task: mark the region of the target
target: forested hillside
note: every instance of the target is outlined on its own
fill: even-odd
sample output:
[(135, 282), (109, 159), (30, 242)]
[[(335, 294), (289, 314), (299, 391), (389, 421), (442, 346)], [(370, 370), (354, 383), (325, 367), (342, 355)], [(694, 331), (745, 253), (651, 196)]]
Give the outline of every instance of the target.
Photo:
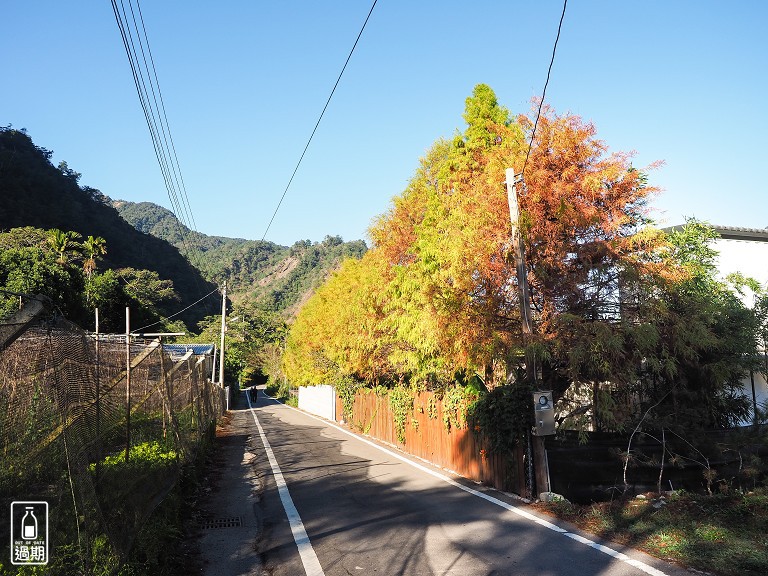
[[(36, 145), (25, 132), (9, 128), (0, 128), (0, 232), (20, 227), (44, 229), (56, 228), (79, 233), (82, 237), (97, 236), (105, 239), (107, 251), (103, 258), (102, 268), (129, 268), (155, 271), (161, 279), (171, 280), (180, 300), (168, 302), (160, 311), (164, 315), (171, 314), (215, 289), (215, 285), (209, 281), (179, 253), (177, 249), (166, 241), (138, 231), (125, 221), (109, 203), (109, 199), (96, 189), (79, 186), (79, 175), (63, 162), (57, 167), (50, 162), (52, 152)], [(180, 318), (192, 329), (202, 317), (215, 313), (218, 307), (214, 298), (190, 309)]]
[(245, 299), (270, 310), (293, 315), (301, 303), (347, 257), (359, 259), (368, 249), (362, 240), (344, 242), (339, 236), (327, 236), (322, 242), (313, 243), (308, 240), (299, 240), (291, 248), (268, 242), (206, 235), (189, 229), (181, 223), (171, 211), (150, 202), (134, 203), (118, 200), (111, 202), (122, 217), (139, 230), (170, 242), (185, 253), (189, 252), (193, 263), (201, 270), (207, 279), (219, 284), (227, 280), (234, 300)]
[[(114, 201), (96, 189), (79, 185), (80, 175), (63, 161), (58, 167), (51, 163), (52, 152), (36, 145), (25, 132), (6, 127), (0, 130), (0, 231), (29, 227), (44, 230), (57, 229), (74, 232), (85, 238), (91, 236), (105, 238), (106, 252), (102, 259), (101, 269), (127, 268), (156, 271), (160, 279), (172, 281), (179, 300), (170, 300), (157, 311), (162, 315), (169, 315), (194, 302), (228, 280), (231, 299), (292, 316), (311, 293), (346, 257), (359, 258), (368, 250), (363, 240), (344, 242), (339, 236), (327, 236), (322, 242), (298, 241), (291, 248), (267, 242), (205, 235), (188, 229), (168, 210), (155, 204)], [(194, 331), (198, 322), (218, 311), (218, 303), (212, 298), (192, 308), (180, 318)]]

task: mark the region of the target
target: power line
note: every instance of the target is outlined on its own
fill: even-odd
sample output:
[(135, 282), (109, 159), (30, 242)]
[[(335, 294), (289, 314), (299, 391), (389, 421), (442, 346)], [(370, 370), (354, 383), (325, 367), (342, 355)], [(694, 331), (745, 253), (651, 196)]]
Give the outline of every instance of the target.
[(219, 291), (218, 287), (195, 302), (175, 313), (163, 318), (163, 320), (158, 321), (146, 326), (133, 330), (135, 332), (139, 332), (147, 328), (154, 326), (181, 314), (187, 310), (198, 304), (215, 293)]
[(563, 20), (566, 12), (567, 0), (564, 0), (563, 8), (558, 27), (555, 41), (544, 87), (542, 92), (542, 96), (540, 100), (534, 125), (524, 163), (523, 168), (520, 174), (523, 179), (524, 176), (535, 135), (540, 115), (545, 98), (547, 86), (549, 82), (552, 69), (560, 36)]
[(306, 153), (321, 121), (325, 112), (328, 107), (343, 74), (359, 41), (374, 9), (378, 0), (374, 0), (372, 5), (349, 54), (317, 121), (285, 189), (269, 222), (261, 240), (264, 240), (275, 218)]
[(151, 66), (157, 89), (163, 121), (167, 129), (168, 140), (170, 141), (170, 150), (177, 170), (174, 170), (174, 175), (178, 174), (177, 185), (180, 183), (181, 197), (185, 204), (188, 215), (192, 224), (189, 228), (196, 231), (196, 225), (189, 201), (185, 183), (181, 171), (174, 143), (170, 129), (158, 78), (155, 65), (150, 46), (139, 1), (137, 0), (137, 6), (143, 34), (147, 41), (147, 51), (149, 55)]
[[(194, 230), (194, 221), (170, 129), (154, 62), (140, 6), (139, 0), (135, 0), (137, 9), (134, 9), (133, 0), (127, 0), (128, 8), (122, 0), (111, 0), (116, 22), (121, 35), (139, 99), (149, 131), (155, 153), (172, 208), (179, 222), (189, 230)], [(180, 231), (182, 242), (187, 258), (192, 261), (193, 253), (188, 244), (188, 233), (182, 227)], [(137, 11), (141, 22), (141, 30), (136, 15)]]

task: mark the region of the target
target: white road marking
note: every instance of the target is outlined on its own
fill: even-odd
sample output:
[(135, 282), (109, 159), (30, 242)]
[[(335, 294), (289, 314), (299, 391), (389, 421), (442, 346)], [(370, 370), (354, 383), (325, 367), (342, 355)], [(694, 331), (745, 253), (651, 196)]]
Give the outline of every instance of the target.
[(286, 482), (263, 429), (257, 417), (246, 391), (246, 397), (250, 411), (257, 427), (269, 461), (282, 503), (286, 513), (297, 548), (307, 576), (325, 576), (324, 572), (310, 541), (303, 523), (290, 495)]
[(643, 572), (652, 576), (669, 576), (668, 574), (641, 561), (633, 559), (626, 555), (611, 548), (570, 532), (555, 524), (542, 519), (515, 506), (484, 493), (463, 485), (447, 476), (411, 460), (363, 437), (347, 430), (330, 421), (286, 405), (268, 396), (266, 396), (274, 401), (315, 419), (371, 446), (405, 463), (466, 492), (507, 510), (546, 528), (570, 538), (634, 567)]

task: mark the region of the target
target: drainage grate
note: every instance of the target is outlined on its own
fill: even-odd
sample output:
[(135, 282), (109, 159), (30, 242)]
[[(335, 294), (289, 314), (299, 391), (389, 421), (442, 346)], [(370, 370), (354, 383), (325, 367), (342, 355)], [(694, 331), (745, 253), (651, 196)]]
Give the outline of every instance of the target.
[(231, 517), (229, 518), (219, 518), (206, 520), (202, 521), (200, 525), (202, 529), (212, 529), (227, 528), (242, 527), (242, 517)]

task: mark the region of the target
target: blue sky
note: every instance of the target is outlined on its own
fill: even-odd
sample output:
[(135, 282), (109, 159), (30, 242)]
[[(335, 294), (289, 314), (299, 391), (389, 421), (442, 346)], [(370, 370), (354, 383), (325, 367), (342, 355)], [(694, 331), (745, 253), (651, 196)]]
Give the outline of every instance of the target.
[[(592, 122), (611, 150), (636, 151), (636, 167), (662, 160), (666, 165), (652, 172), (649, 180), (665, 190), (654, 202), (660, 224), (677, 224), (689, 215), (727, 226), (768, 227), (765, 168), (768, 151), (766, 1), (570, 1), (546, 98), (558, 113), (572, 112)], [(282, 244), (340, 234), (346, 241), (364, 237), (372, 219), (387, 210), (391, 199), (403, 190), (420, 158), (438, 137), (450, 137), (462, 127), (463, 102), (477, 83), (488, 83), (512, 113), (530, 113), (531, 98), (541, 94), (562, 7), (560, 0), (488, 2), (380, 0), (266, 239)], [(142, 9), (179, 160), (197, 230), (207, 234), (260, 240), (370, 7), (369, 0), (309, 2), (143, 0)], [(63, 160), (82, 175), (81, 183), (94, 187), (113, 198), (169, 204), (109, 1), (5, 0), (0, 7), (0, 124), (26, 129), (37, 145), (54, 151), (53, 163)]]

